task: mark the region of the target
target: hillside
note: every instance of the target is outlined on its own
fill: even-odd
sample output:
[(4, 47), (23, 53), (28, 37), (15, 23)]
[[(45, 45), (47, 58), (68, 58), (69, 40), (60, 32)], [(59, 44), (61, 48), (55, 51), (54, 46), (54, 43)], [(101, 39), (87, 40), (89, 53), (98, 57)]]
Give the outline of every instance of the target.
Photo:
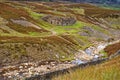
[(75, 59), (75, 53), (79, 52), (79, 50), (84, 50), (89, 47), (99, 42), (109, 42), (120, 39), (120, 10), (108, 9), (85, 3), (75, 3), (53, 2), (39, 2), (33, 1), (35, 2), (27, 1), (8, 1), (4, 2), (0, 2), (0, 68), (2, 67), (15, 65), (30, 62), (34, 62), (48, 61), (52, 60), (54, 61), (61, 62), (70, 61)]
[[(49, 2), (33, 1), (35, 2), (29, 1), (1, 1), (0, 4), (0, 79), (4, 80), (8, 80), (13, 79), (16, 74), (21, 75), (25, 75), (24, 72), (29, 73), (28, 75), (29, 77), (33, 76), (33, 73), (30, 72), (29, 68), (33, 67), (35, 71), (40, 71), (40, 73), (62, 69), (66, 67), (74, 66), (76, 64), (72, 64), (72, 61), (79, 59), (85, 61), (89, 61), (93, 60), (95, 56), (102, 55), (99, 57), (108, 57), (110, 56), (120, 49), (119, 44), (119, 43), (114, 44), (112, 48), (111, 46), (106, 47), (106, 44), (108, 45), (113, 42), (120, 39), (120, 10), (114, 9), (115, 8), (110, 9), (111, 7), (109, 8), (98, 6), (86, 3), (81, 3), (59, 2)], [(94, 50), (93, 55), (85, 54), (88, 52), (84, 52), (88, 49), (92, 49)], [(114, 59), (119, 62), (119, 57), (118, 57)], [(111, 63), (111, 61), (109, 61), (105, 63)], [(15, 73), (15, 71), (18, 72), (19, 73)], [(104, 50), (101, 51), (101, 49), (104, 49)], [(10, 75), (14, 75), (14, 76), (10, 76)], [(43, 71), (40, 70), (43, 69)], [(99, 68), (98, 71), (100, 71)], [(119, 63), (117, 66), (118, 67)], [(117, 65), (112, 65), (115, 66)]]
[[(97, 65), (89, 66), (85, 66), (87, 67), (77, 69), (73, 71), (72, 69), (70, 72), (63, 75), (57, 76), (59, 77), (55, 77), (51, 80), (75, 80), (73, 79), (78, 80), (96, 80), (94, 79), (101, 80), (119, 80), (120, 78), (120, 67), (119, 69), (120, 63), (120, 55), (118, 55), (118, 56), (111, 59), (107, 61)], [(112, 54), (116, 53), (119, 49), (120, 51), (120, 44), (120, 43), (115, 43), (117, 44), (110, 45), (105, 48), (105, 50), (109, 55)], [(120, 52), (119, 50), (118, 54), (120, 54)]]

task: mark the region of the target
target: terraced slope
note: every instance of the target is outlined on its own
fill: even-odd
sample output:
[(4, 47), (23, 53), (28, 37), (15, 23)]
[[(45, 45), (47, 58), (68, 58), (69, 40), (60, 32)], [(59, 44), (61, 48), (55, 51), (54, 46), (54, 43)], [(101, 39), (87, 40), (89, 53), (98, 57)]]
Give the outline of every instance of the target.
[[(0, 2), (0, 60), (1, 67), (2, 66), (9, 64), (13, 65), (14, 64), (26, 62), (42, 61), (47, 60), (54, 60), (63, 61), (70, 60), (74, 59), (74, 53), (76, 53), (79, 49), (83, 50), (91, 45), (95, 42), (104, 41), (108, 41), (115, 40), (120, 38), (120, 25), (119, 21), (120, 17), (120, 12), (119, 10), (115, 10), (105, 9), (89, 4), (78, 4), (72, 3), (52, 2), (28, 2), (22, 1), (24, 2), (14, 1), (10, 1), (6, 2)], [(58, 25), (60, 20), (50, 20), (54, 22), (52, 24), (42, 19), (46, 17), (46, 16), (50, 16), (59, 17), (61, 21), (64, 18), (70, 18), (75, 19), (75, 23), (71, 25), (68, 23), (65, 26), (62, 22), (70, 22), (71, 20), (66, 19), (60, 23), (64, 25)], [(54, 23), (57, 21), (59, 22), (55, 25)]]

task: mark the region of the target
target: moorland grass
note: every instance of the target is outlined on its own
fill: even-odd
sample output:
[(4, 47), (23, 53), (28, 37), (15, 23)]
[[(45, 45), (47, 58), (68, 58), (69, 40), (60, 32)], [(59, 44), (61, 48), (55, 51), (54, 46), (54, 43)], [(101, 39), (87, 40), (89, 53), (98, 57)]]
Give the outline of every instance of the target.
[(120, 56), (117, 57), (113, 59), (108, 61), (101, 64), (96, 65), (83, 68), (78, 69), (74, 71), (70, 71), (70, 73), (67, 73), (67, 74), (54, 77), (53, 80), (119, 80), (120, 78), (120, 67), (119, 69), (120, 63)]

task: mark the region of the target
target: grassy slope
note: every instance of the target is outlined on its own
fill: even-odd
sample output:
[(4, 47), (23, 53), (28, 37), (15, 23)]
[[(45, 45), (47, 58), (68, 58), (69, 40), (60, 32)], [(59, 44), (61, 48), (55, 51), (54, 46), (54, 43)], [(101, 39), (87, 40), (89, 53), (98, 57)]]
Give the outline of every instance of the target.
[[(89, 26), (94, 27), (92, 28), (102, 31), (100, 32), (104, 32), (104, 29), (103, 29), (100, 27), (96, 25), (89, 23), (88, 23), (78, 20), (77, 23), (71, 26), (67, 26), (61, 27), (63, 26), (58, 26), (52, 25), (42, 20), (41, 21), (41, 17), (42, 17), (48, 14), (55, 15), (59, 16), (59, 14), (56, 14), (59, 12), (59, 8), (58, 8), (57, 9), (53, 3), (53, 6), (47, 6), (47, 4), (43, 5), (37, 4), (36, 2), (24, 4), (24, 7), (22, 2), (22, 4), (18, 2), (12, 2), (14, 3), (9, 3), (9, 6), (4, 4), (3, 8), (1, 11), (1, 13), (2, 17), (3, 17), (8, 20), (12, 18), (20, 18), (21, 16), (26, 18), (31, 22), (41, 27), (42, 28), (40, 32), (40, 30), (37, 30), (33, 28), (25, 29), (27, 28), (23, 27), (20, 25), (15, 24), (11, 23), (7, 24), (9, 27), (17, 31), (18, 32), (22, 33), (26, 33), (31, 36), (31, 35), (33, 36), (37, 36), (44, 35), (42, 36), (48, 35), (50, 34), (47, 34), (48, 32), (43, 35), (44, 34), (40, 34), (41, 32), (41, 31), (45, 32), (45, 30), (52, 31), (56, 32), (58, 35), (61, 34), (67, 33), (74, 34), (78, 34), (76, 33), (81, 31), (79, 30), (85, 26)], [(61, 9), (62, 14), (66, 14), (67, 17), (68, 16), (73, 16), (77, 18), (81, 16), (82, 15), (88, 15), (88, 16), (90, 15), (94, 16), (95, 14), (96, 13), (91, 13), (92, 10), (91, 10), (87, 10), (89, 6), (81, 5), (76, 6), (75, 4), (74, 6), (72, 5), (68, 6), (64, 5), (62, 7), (58, 3), (58, 7), (60, 7), (62, 8)], [(49, 11), (44, 12), (40, 12), (40, 11), (44, 10), (48, 10), (53, 11), (53, 9), (55, 9), (54, 12), (49, 13)], [(94, 10), (94, 7), (96, 10), (96, 7), (92, 6), (89, 7), (92, 7), (90, 8)], [(6, 7), (10, 8), (11, 11), (5, 9)], [(7, 15), (8, 12), (13, 14), (11, 14)], [(3, 11), (2, 10), (5, 10), (6, 10), (3, 14)], [(99, 15), (103, 14), (102, 11)], [(84, 6), (85, 8), (86, 11), (84, 11)], [(19, 12), (17, 12), (15, 11), (19, 10)], [(83, 7), (83, 9), (79, 8), (82, 7)], [(69, 11), (66, 13), (65, 12), (65, 11)], [(39, 15), (38, 11), (39, 12), (41, 13)], [(13, 13), (15, 12), (18, 14)], [(101, 9), (100, 9), (101, 11), (103, 10)], [(105, 30), (107, 32), (105, 33), (109, 32)], [(2, 3), (1, 6), (3, 5)], [(10, 7), (13, 6), (15, 7)], [(73, 6), (72, 8), (70, 7)], [(77, 10), (78, 12), (75, 11)], [(53, 8), (54, 6), (55, 8)], [(97, 12), (96, 15), (97, 14), (98, 14)], [(87, 12), (88, 11), (90, 12)], [(79, 14), (76, 14), (77, 13)], [(5, 16), (6, 15), (8, 16)]]
[(120, 63), (120, 56), (119, 56), (115, 58), (106, 62), (102, 63), (103, 64), (87, 67), (86, 67), (83, 69), (78, 69), (74, 71), (70, 71), (70, 73), (68, 74), (63, 75), (53, 78), (53, 80), (119, 80), (120, 78), (120, 67), (119, 69)]
[[(82, 36), (79, 34), (85, 26), (88, 26), (102, 33), (106, 34), (110, 33), (108, 32), (110, 31), (103, 28), (98, 25), (93, 24), (89, 19), (88, 17), (96, 16), (97, 17), (106, 13), (107, 16), (109, 12), (110, 13), (116, 13), (120, 11), (108, 10), (99, 8), (91, 5), (85, 4), (67, 4), (53, 3), (49, 2), (51, 3), (27, 2), (5, 2), (7, 3), (2, 2), (0, 5), (1, 9), (0, 10), (0, 17), (1, 17), (5, 20), (2, 20), (0, 19), (0, 42), (3, 43), (9, 43), (4, 46), (8, 46), (10, 44), (17, 43), (30, 43), (30, 45), (29, 47), (34, 45), (35, 44), (40, 44), (38, 45), (43, 46), (41, 50), (41, 46), (39, 51), (39, 48), (38, 50), (39, 52), (37, 53), (41, 56), (43, 56), (42, 52), (44, 52), (44, 50), (47, 50), (45, 54), (46, 57), (48, 53), (49, 55), (49, 48), (54, 51), (52, 53), (53, 56), (49, 59), (51, 59), (57, 54), (59, 54), (61, 60), (69, 60), (73, 59), (74, 55), (72, 54), (79, 49), (84, 49), (92, 44), (90, 41), (91, 38), (95, 38), (94, 37)], [(53, 25), (42, 20), (41, 18), (49, 14), (57, 16), (69, 16), (76, 17), (77, 21), (76, 23), (70, 26), (59, 26)], [(41, 29), (39, 30), (35, 28), (29, 27), (31, 26), (26, 27), (12, 22), (11, 19), (22, 19), (24, 18), (28, 21), (40, 27)], [(22, 49), (25, 50), (24, 48), (21, 49), (19, 48), (18, 51), (15, 47), (15, 45), (12, 50), (16, 53), (17, 51), (19, 54), (23, 54), (19, 50), (21, 51)], [(34, 56), (38, 54), (35, 53), (34, 55), (34, 53), (30, 56)], [(61, 57), (65, 55), (65, 59), (62, 59)], [(3, 23), (4, 21), (8, 21), (8, 23)], [(39, 58), (39, 60), (42, 60), (44, 58)], [(97, 20), (92, 20), (95, 22), (97, 22)], [(114, 21), (117, 22), (116, 18)], [(41, 44), (41, 43), (45, 43), (46, 44)], [(70, 43), (69, 45), (68, 47), (68, 43)], [(18, 46), (20, 45), (18, 44), (16, 45)], [(29, 50), (32, 52), (34, 51)], [(98, 10), (98, 12), (95, 11)], [(25, 44), (21, 45), (24, 46), (24, 45)], [(93, 39), (96, 40), (98, 39)]]

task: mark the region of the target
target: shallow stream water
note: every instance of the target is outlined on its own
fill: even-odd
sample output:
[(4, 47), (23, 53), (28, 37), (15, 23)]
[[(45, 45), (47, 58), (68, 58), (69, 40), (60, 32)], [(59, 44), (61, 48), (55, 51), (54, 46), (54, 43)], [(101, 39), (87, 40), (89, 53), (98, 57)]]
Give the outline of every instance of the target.
[[(96, 46), (95, 47), (91, 46), (83, 51), (85, 52), (85, 53), (90, 56), (94, 56), (93, 57), (92, 61), (97, 61), (100, 57), (105, 56), (99, 53), (99, 52), (105, 48), (108, 44), (109, 43), (101, 43)], [(74, 60), (73, 59), (72, 63), (75, 64), (79, 65), (82, 64), (89, 62), (90, 61), (83, 60), (85, 61), (78, 59)]]

